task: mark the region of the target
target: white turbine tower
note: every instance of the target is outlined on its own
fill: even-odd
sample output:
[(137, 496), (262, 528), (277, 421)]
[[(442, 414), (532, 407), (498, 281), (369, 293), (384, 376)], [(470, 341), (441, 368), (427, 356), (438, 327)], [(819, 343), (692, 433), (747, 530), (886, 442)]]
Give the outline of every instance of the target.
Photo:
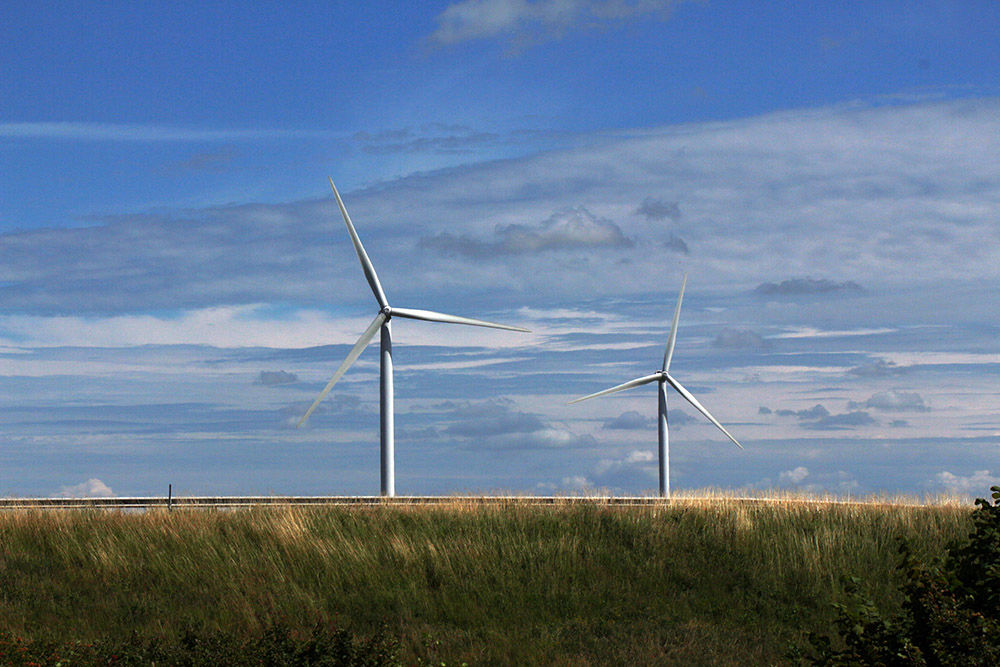
[(659, 492), (661, 497), (669, 497), (669, 464), (666, 389), (667, 383), (673, 388), (725, 434), (735, 444), (742, 450), (742, 445), (702, 406), (694, 396), (668, 373), (674, 348), (682, 299), (687, 279), (685, 274), (682, 284), (662, 365), (659, 372), (632, 380), (599, 392), (575, 399), (569, 404), (614, 393), (653, 382), (658, 382), (658, 433), (659, 467)]
[(331, 178), (330, 183), (364, 273), (381, 310), (356, 343), (340, 366), (298, 423), (300, 428), (336, 383), (356, 360), (377, 332), (381, 331), (380, 348), (381, 363), (380, 371), (381, 486), (381, 495), (395, 496), (394, 478), (393, 365), (390, 320), (395, 317), (446, 323), (461, 324), (531, 333), (527, 329), (423, 310), (390, 307), (371, 262), (358, 236), (341, 198)]

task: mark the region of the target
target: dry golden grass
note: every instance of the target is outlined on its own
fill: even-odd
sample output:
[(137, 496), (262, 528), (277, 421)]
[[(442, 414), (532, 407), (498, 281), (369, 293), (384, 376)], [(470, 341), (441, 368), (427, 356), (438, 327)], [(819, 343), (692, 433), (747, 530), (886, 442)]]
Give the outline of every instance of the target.
[(679, 493), (670, 502), (632, 506), (569, 498), (540, 506), (529, 498), (510, 497), (488, 503), (462, 495), (436, 505), (383, 504), (366, 507), (266, 507), (224, 511), (200, 509), (151, 510), (146, 512), (17, 510), (0, 512), (0, 630), (81, 638), (134, 632), (158, 637), (188, 625), (234, 632), (258, 630), (275, 617), (306, 627), (318, 618), (332, 618), (352, 631), (368, 634), (384, 622), (403, 643), (403, 659), (536, 664), (757, 664), (779, 662), (788, 643), (811, 631), (827, 631), (833, 615), (830, 605), (843, 593), (843, 577), (865, 575), (875, 600), (890, 605), (897, 599), (895, 565), (898, 538), (907, 538), (920, 553), (941, 553), (947, 542), (967, 532), (971, 505), (949, 499), (869, 498), (851, 501), (770, 491), (748, 500), (741, 493), (710, 489)]

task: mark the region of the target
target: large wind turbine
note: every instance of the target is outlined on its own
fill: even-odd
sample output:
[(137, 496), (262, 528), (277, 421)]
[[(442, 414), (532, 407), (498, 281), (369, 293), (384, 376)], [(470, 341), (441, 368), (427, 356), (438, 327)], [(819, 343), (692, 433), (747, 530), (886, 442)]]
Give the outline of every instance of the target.
[(658, 436), (659, 470), (659, 492), (661, 497), (669, 497), (669, 472), (668, 429), (666, 395), (666, 385), (669, 384), (673, 388), (725, 434), (735, 444), (742, 449), (742, 445), (722, 426), (694, 396), (668, 373), (674, 348), (682, 299), (687, 279), (685, 274), (682, 284), (662, 365), (659, 372), (632, 380), (608, 389), (575, 399), (569, 403), (575, 403), (585, 400), (614, 393), (653, 382), (658, 382)]
[(390, 307), (372, 264), (359, 238), (341, 198), (331, 178), (330, 184), (343, 217), (363, 271), (380, 309), (372, 322), (361, 336), (340, 366), (298, 423), (300, 428), (340, 378), (356, 360), (377, 332), (381, 332), (380, 345), (380, 420), (381, 442), (381, 495), (390, 497), (395, 495), (394, 478), (393, 365), (390, 320), (395, 317), (446, 323), (462, 324), (524, 332), (528, 329), (424, 310)]

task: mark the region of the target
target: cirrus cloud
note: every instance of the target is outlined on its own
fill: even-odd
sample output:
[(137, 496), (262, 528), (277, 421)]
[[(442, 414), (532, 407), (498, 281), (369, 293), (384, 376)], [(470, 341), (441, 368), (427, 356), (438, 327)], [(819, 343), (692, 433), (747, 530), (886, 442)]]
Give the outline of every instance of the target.
[(657, 16), (664, 20), (677, 0), (530, 0), (462, 0), (448, 6), (437, 18), (437, 27), (430, 37), (430, 42), (442, 45), (450, 45), (470, 41), (501, 37), (506, 38), (515, 47), (557, 38), (571, 31), (605, 27), (610, 23), (622, 22), (644, 16)]

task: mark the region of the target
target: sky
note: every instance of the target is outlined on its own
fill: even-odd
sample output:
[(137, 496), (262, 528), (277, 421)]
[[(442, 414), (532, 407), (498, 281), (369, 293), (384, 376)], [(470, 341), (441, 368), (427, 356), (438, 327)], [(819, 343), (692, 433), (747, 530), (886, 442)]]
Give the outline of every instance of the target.
[(9, 2), (0, 14), (0, 495), (164, 495), (169, 483), (177, 494), (374, 494), (378, 492), (378, 344), (372, 343), (302, 430), (294, 425), (377, 312), (326, 180), (334, 178), (392, 304), (527, 326), (529, 334), (393, 319), (396, 401), (396, 489), (398, 494), (656, 492), (656, 390), (654, 384), (572, 406), (567, 401), (659, 369), (681, 280), (689, 275), (671, 372), (746, 446), (741, 452), (676, 394), (668, 394), (672, 490), (794, 491), (833, 494), (984, 495), (1000, 476), (1000, 91), (1000, 9), (995, 2), (741, 2), (638, 0), (463, 0), (419, 3)]

